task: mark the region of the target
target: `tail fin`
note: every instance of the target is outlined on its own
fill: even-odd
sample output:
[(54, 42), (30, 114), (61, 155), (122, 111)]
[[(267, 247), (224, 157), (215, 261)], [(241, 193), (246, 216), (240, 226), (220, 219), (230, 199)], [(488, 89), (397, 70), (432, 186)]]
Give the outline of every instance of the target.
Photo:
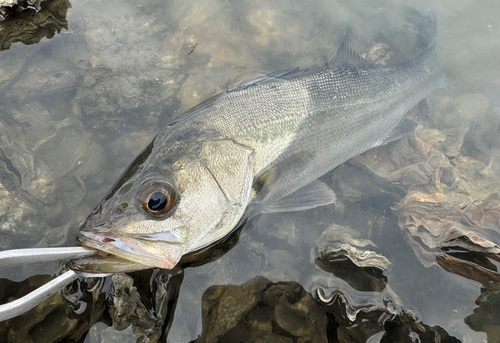
[(417, 48), (423, 51), (434, 45), (436, 39), (437, 33), (437, 17), (435, 11), (430, 11), (426, 13), (419, 12), (415, 10), (409, 10), (409, 21), (415, 23), (415, 25), (409, 29), (416, 35), (416, 44)]
[(426, 66), (426, 69), (432, 76), (434, 88), (442, 88), (447, 87), (449, 83), (447, 79), (442, 71), (438, 56), (435, 47), (437, 32), (437, 17), (435, 12), (431, 11), (424, 13), (416, 11), (412, 11), (413, 22), (416, 23), (413, 30), (416, 37), (416, 46), (422, 52), (415, 59), (416, 63), (421, 63)]
[(431, 12), (424, 15), (423, 16), (421, 21), (418, 27), (417, 35), (417, 39), (416, 43), (418, 48), (424, 50), (435, 44), (437, 33), (437, 17), (435, 12)]

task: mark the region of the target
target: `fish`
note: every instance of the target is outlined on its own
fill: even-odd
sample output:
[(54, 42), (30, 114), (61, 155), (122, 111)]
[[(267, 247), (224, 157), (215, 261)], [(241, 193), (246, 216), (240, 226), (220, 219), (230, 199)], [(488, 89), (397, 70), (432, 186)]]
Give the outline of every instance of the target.
[(181, 115), (161, 130), (152, 141), (127, 169), (102, 202), (94, 209), (80, 229), (77, 239), (79, 244), (131, 262), (138, 269), (155, 267), (173, 269), (183, 256), (210, 246), (224, 238), (247, 220), (260, 213), (303, 210), (334, 203), (336, 198), (332, 189), (317, 179), (354, 156), (403, 136), (416, 126), (404, 118), (405, 114), (433, 91), (447, 86), (447, 80), (442, 70), (435, 46), (436, 30), (436, 14), (422, 15), (416, 30), (419, 53), (416, 58), (393, 66), (372, 65), (351, 48), (344, 38), (332, 59), (321, 67), (278, 71), (234, 86), (204, 101)]

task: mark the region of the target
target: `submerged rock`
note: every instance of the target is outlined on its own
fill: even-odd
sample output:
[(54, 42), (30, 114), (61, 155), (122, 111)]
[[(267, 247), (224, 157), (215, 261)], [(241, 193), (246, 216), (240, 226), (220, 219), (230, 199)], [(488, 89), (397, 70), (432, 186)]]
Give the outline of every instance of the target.
[(0, 7), (11, 7), (18, 4), (18, 0), (1, 0), (0, 3)]
[(202, 302), (203, 331), (199, 339), (200, 342), (216, 342), (229, 331), (235, 327), (241, 319), (253, 309), (262, 299), (262, 293), (268, 286), (269, 280), (259, 277), (241, 286), (213, 286), (205, 291)]
[[(382, 273), (389, 267), (390, 263), (388, 259), (381, 255), (370, 249), (376, 249), (375, 244), (367, 239), (359, 239), (360, 234), (356, 231), (350, 228), (337, 225), (333, 225), (325, 230), (318, 239), (316, 243), (316, 248), (311, 251), (311, 257), (322, 270), (329, 272), (348, 283), (351, 287), (358, 291), (379, 292), (383, 291), (387, 284), (387, 279)], [(328, 290), (320, 287), (319, 292), (323, 293), (323, 299), (329, 296), (325, 293), (332, 293), (334, 290)], [(315, 279), (324, 277), (314, 276)]]
[[(6, 321), (0, 322), (0, 340), (4, 342), (58, 342), (71, 340), (71, 337), (80, 337), (89, 327), (85, 317), (75, 317), (68, 314), (71, 312), (61, 292), (54, 294), (54, 295), (31, 310), (19, 316)], [(5, 303), (21, 297), (32, 291), (53, 279), (54, 278), (48, 275), (34, 276), (20, 283), (15, 283), (8, 280), (1, 280), (0, 287), (0, 303)]]
[[(462, 124), (455, 127), (438, 130), (434, 128), (426, 129), (419, 127), (415, 132), (400, 140), (374, 149), (352, 159), (349, 163), (351, 168), (368, 174), (376, 182), (371, 182), (371, 187), (378, 187), (380, 194), (394, 194), (394, 199), (401, 197), (393, 207), (393, 211), (399, 218), (399, 227), (408, 233), (407, 239), (421, 263), (427, 266), (438, 264), (448, 271), (453, 271), (463, 276), (474, 269), (470, 264), (476, 264), (476, 278), (484, 281), (486, 274), (481, 271), (488, 258), (498, 259), (500, 251), (500, 197), (500, 178), (494, 173), (491, 165), (462, 154), (462, 147), (468, 136), (469, 126)], [(454, 117), (457, 112), (471, 116), (469, 122), (474, 118), (484, 116), (488, 105), (480, 94), (447, 99), (447, 104), (434, 105), (433, 111), (442, 111)], [(362, 192), (354, 193), (351, 189), (356, 186), (353, 182), (344, 184), (338, 181), (348, 198), (358, 201), (363, 199)], [(485, 258), (484, 262), (466, 257), (465, 252), (481, 254)], [(464, 269), (457, 268), (458, 259), (464, 259)], [(431, 117), (440, 118), (435, 112)], [(477, 106), (467, 101), (477, 102)], [(363, 196), (371, 196), (369, 192)]]
[(371, 63), (385, 65), (389, 61), (393, 54), (393, 52), (387, 52), (386, 50), (389, 46), (385, 44), (380, 43), (372, 45), (367, 52), (361, 55), (364, 59)]
[(481, 288), (481, 293), (476, 301), (478, 307), (474, 309), (474, 312), (465, 318), (464, 321), (472, 330), (486, 333), (488, 342), (494, 342), (498, 340), (499, 334), (498, 324), (500, 320), (500, 313), (498, 309), (500, 305), (500, 289), (498, 281), (495, 281), (497, 287), (493, 288), (489, 287)]
[[(451, 249), (465, 251), (496, 254), (500, 253), (500, 248), (493, 242), (498, 242), (500, 238), (500, 199), (496, 196), (500, 191), (500, 179), (483, 163), (464, 156), (452, 156), (446, 157), (442, 154), (429, 177), (429, 182), (423, 187), (412, 186), (405, 198), (400, 201), (394, 208), (394, 212), (399, 218), (399, 226), (403, 229), (408, 230), (408, 238), (421, 262), (427, 265), (435, 262), (434, 255), (439, 251), (447, 251)], [(433, 146), (445, 150), (444, 141), (428, 145), (429, 151), (437, 150)], [(456, 137), (463, 137), (463, 130), (454, 130), (453, 140), (460, 142)]]
[(323, 232), (316, 242), (317, 251), (314, 255), (324, 259), (327, 256), (332, 259), (336, 259), (348, 258), (355, 266), (362, 268), (374, 268), (383, 271), (389, 267), (390, 263), (388, 259), (381, 255), (367, 248), (369, 245), (376, 249), (376, 245), (371, 241), (367, 239), (359, 239), (359, 233), (348, 227), (344, 227), (339, 225), (332, 225)]
[(336, 342), (340, 343), (377, 341), (384, 342), (413, 342), (412, 338), (426, 341), (460, 342), (447, 334), (445, 330), (437, 326), (431, 327), (421, 322), (411, 313), (393, 308), (389, 310), (383, 306), (372, 306), (368, 300), (358, 306), (354, 317), (348, 312), (348, 297), (338, 294), (327, 305), (316, 299), (296, 282), (283, 282), (273, 283), (262, 277), (257, 277), (241, 285), (235, 286), (213, 286), (206, 291), (203, 297), (203, 332), (194, 342), (311, 342), (315, 343)]
[(51, 206), (53, 213), (59, 210), (53, 206), (56, 202), (54, 196), (57, 187), (48, 167), (30, 151), (25, 141), (19, 139), (21, 131), (8, 127), (5, 123), (0, 121), (0, 191), (1, 195), (0, 206), (0, 230), (3, 235), (2, 249), (10, 246), (10, 238), (21, 239), (36, 239), (47, 227), (45, 222), (39, 218), (45, 206), (39, 206), (40, 202)]
[(201, 336), (194, 342), (223, 342), (248, 341), (265, 342), (269, 341), (278, 342), (326, 342), (326, 328), (328, 321), (326, 314), (312, 297), (296, 282), (281, 282), (274, 284), (264, 277), (257, 277), (240, 286), (213, 286), (204, 292), (202, 309), (203, 315), (203, 330)]
[(38, 2), (40, 7), (37, 11), (34, 7), (36, 1), (23, 1), (9, 0), (3, 0), (0, 4), (2, 15), (7, 18), (0, 22), (0, 50), (4, 50), (9, 49), (12, 43), (19, 42), (26, 44), (32, 44), (37, 43), (43, 38), (52, 38), (56, 32), (60, 33), (62, 29), (68, 29), (68, 23), (66, 19), (66, 12), (72, 6), (68, 0), (47, 0)]
[(142, 304), (141, 299), (136, 287), (133, 286), (133, 280), (130, 276), (120, 273), (112, 276), (114, 288), (113, 304), (109, 311), (115, 327), (118, 331), (122, 331), (133, 323), (143, 326), (143, 329), (152, 329), (155, 325), (155, 320), (150, 316), (146, 307)]
[(27, 111), (12, 113), (11, 120), (22, 121), (23, 129), (8, 125), (0, 120), (0, 191), (1, 195), (0, 206), (0, 230), (3, 234), (0, 244), (3, 248), (11, 247), (11, 237), (15, 237), (16, 241), (35, 241), (38, 246), (63, 244), (68, 234), (68, 228), (55, 223), (67, 216), (72, 218), (65, 225), (70, 225), (72, 221), (82, 220), (88, 214), (89, 208), (82, 205), (87, 194), (87, 185), (97, 181), (103, 170), (105, 154), (101, 146), (92, 140), (92, 135), (83, 129), (80, 123), (71, 120), (53, 121), (48, 113), (40, 106), (32, 103), (39, 116), (33, 116)]

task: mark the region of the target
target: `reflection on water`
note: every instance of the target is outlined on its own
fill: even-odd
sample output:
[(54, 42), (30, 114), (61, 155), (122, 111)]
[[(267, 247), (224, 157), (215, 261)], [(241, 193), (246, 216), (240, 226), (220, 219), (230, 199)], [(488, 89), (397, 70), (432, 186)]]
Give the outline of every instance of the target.
[[(500, 332), (498, 302), (499, 279), (499, 124), (498, 83), (500, 71), (489, 51), (498, 51), (499, 43), (495, 6), (478, 7), (471, 1), (443, 1), (432, 3), (438, 14), (438, 50), (445, 71), (455, 89), (437, 92), (414, 110), (421, 126), (407, 137), (357, 156), (321, 179), (335, 189), (339, 201), (334, 205), (303, 212), (259, 215), (222, 245), (204, 253), (204, 264), (185, 258), (184, 269), (143, 271), (109, 278), (80, 280), (25, 315), (0, 323), (0, 342), (116, 341), (227, 342), (243, 341), (272, 342), (495, 342)], [(140, 3), (123, 0), (79, 2), (67, 11), (68, 30), (34, 45), (13, 44), (0, 58), (0, 245), (1, 249), (72, 245), (78, 227), (123, 171), (160, 128), (188, 108), (242, 78), (258, 72), (321, 65), (330, 58), (347, 27), (354, 47), (364, 53), (377, 42), (388, 52), (379, 54), (383, 62), (393, 63), (414, 57), (402, 5), (395, 1), (378, 4), (367, 2), (348, 5), (322, 1), (246, 1), (232, 4), (218, 0), (190, 2), (153, 0)], [(0, 271), (0, 295), (2, 303), (26, 293), (47, 280), (59, 271), (58, 264)], [(46, 16), (57, 23), (39, 27), (61, 31), (65, 10), (58, 9), (59, 16)], [(43, 1), (39, 13), (55, 4), (69, 6), (67, 2)]]

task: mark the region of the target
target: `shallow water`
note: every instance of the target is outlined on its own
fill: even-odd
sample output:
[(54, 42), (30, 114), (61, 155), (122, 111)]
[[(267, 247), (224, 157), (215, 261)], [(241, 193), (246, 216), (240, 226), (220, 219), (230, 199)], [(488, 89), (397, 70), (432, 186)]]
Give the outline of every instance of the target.
[[(146, 146), (160, 128), (188, 108), (251, 75), (296, 67), (319, 66), (329, 61), (346, 30), (350, 43), (359, 52), (364, 52), (374, 43), (385, 43), (393, 54), (391, 64), (414, 57), (413, 36), (408, 29), (406, 1), (363, 1), (347, 4), (329, 1), (243, 1), (235, 3), (218, 0), (200, 1), (108, 1), (73, 2), (67, 12), (68, 29), (31, 46), (15, 42), (0, 58), (0, 123), (1, 159), (11, 161), (0, 165), (1, 249), (53, 246), (72, 246), (79, 226), (132, 160)], [(81, 300), (73, 310), (58, 297), (26, 315), (0, 324), (0, 342), (43, 341), (127, 342), (164, 340), (183, 343), (196, 339), (209, 324), (202, 322), (202, 298), (223, 290), (206, 290), (213, 285), (239, 285), (250, 282), (235, 292), (265, 292), (272, 287), (256, 277), (261, 275), (273, 283), (296, 282), (315, 299), (309, 310), (329, 320), (318, 331), (329, 330), (329, 341), (354, 342), (364, 337), (372, 342), (431, 340), (427, 334), (439, 326), (442, 341), (495, 342), (500, 331), (496, 266), (498, 253), (471, 253), (466, 259), (476, 263), (462, 275), (439, 266), (434, 255), (416, 250), (427, 239), (402, 228), (393, 209), (409, 191), (372, 176), (357, 159), (322, 178), (340, 195), (338, 204), (303, 212), (259, 215), (245, 225), (235, 246), (210, 263), (181, 270), (133, 273), (145, 311), (140, 319), (132, 318), (113, 328), (104, 297), (110, 293), (111, 279), (96, 281), (100, 299), (91, 299), (92, 280), (75, 284), (65, 295), (77, 294)], [(499, 7), (492, 1), (442, 1), (430, 3), (438, 15), (437, 49), (451, 88), (433, 95), (430, 103), (431, 119), (424, 120), (424, 128), (444, 130), (465, 123), (470, 127), (459, 154), (483, 163), (498, 177), (498, 141), (495, 135), (499, 120), (500, 70), (495, 56), (500, 47)], [(319, 268), (317, 239), (326, 232), (373, 242), (368, 248), (392, 262), (384, 272), (373, 271), (348, 265), (338, 269)], [(59, 264), (0, 271), (4, 298), (13, 286), (4, 278), (19, 282), (32, 275), (59, 273)], [(212, 323), (212, 334), (226, 342), (238, 339), (236, 330), (213, 334), (224, 325)], [(301, 341), (282, 324), (272, 332), (285, 341)], [(490, 226), (478, 233), (495, 244), (500, 244), (496, 227)], [(462, 110), (453, 111), (443, 102), (464, 100)], [(399, 324), (400, 332), (382, 338), (396, 323), (407, 321), (410, 325)], [(318, 289), (327, 297), (341, 292), (332, 302), (322, 303)], [(220, 310), (212, 312), (211, 318), (230, 321)], [(399, 145), (393, 144), (372, 153), (380, 156)], [(263, 297), (257, 305), (240, 304), (255, 312), (258, 305), (265, 309)], [(251, 319), (235, 316), (241, 329)], [(43, 277), (30, 279), (30, 286), (47, 280)], [(334, 232), (333, 224), (352, 228)], [(310, 334), (314, 343), (326, 338)], [(492, 278), (486, 286), (477, 281)], [(59, 1), (60, 10), (68, 3)], [(426, 247), (432, 253), (442, 250)]]

